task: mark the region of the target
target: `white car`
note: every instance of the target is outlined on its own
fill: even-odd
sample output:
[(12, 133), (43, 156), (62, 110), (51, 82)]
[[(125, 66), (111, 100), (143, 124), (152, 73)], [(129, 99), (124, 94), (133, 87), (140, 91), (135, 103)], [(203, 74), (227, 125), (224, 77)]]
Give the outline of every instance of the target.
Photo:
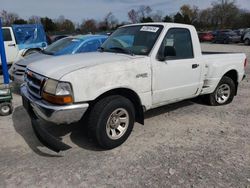
[(102, 45), (100, 52), (56, 57), (28, 65), (26, 76), (27, 83), (20, 87), (24, 106), (32, 118), (33, 126), (38, 137), (45, 145), (55, 151), (65, 150), (70, 147), (61, 142), (50, 135), (36, 123), (35, 119), (40, 118), (58, 124), (69, 124), (80, 121), (84, 118), (88, 120), (89, 131), (100, 146), (104, 148), (109, 149), (119, 146), (129, 137), (135, 121), (144, 124), (144, 112), (151, 109), (171, 103), (203, 95), (209, 104), (214, 106), (227, 104), (231, 102), (236, 94), (239, 83), (244, 78), (246, 63), (246, 55), (242, 53), (202, 53), (198, 36), (194, 26), (170, 23), (149, 23), (123, 26), (117, 29)]

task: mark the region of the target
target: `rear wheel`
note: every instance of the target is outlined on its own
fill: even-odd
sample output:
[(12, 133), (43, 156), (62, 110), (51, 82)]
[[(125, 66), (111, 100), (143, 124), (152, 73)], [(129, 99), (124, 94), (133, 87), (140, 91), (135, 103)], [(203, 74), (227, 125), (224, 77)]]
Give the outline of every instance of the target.
[(90, 132), (91, 134), (100, 146), (105, 149), (111, 149), (116, 147), (122, 144), (129, 136), (132, 131), (134, 124), (135, 114), (134, 107), (131, 101), (126, 98), (121, 96), (116, 95), (114, 96), (110, 96), (100, 100), (93, 106), (90, 112), (89, 121), (88, 123)]
[(213, 106), (216, 106), (223, 105), (231, 103), (235, 95), (236, 91), (236, 87), (234, 81), (230, 78), (226, 76), (224, 76), (219, 83), (214, 92), (210, 94), (205, 96), (205, 99), (207, 103)]

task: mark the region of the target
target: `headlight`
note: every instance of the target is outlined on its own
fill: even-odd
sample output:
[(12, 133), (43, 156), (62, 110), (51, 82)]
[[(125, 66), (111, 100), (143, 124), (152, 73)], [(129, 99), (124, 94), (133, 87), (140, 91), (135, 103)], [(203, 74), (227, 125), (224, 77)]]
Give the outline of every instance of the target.
[(55, 80), (49, 79), (45, 82), (44, 88), (42, 93), (42, 97), (46, 100), (52, 103), (57, 104), (69, 104), (73, 102), (73, 94), (72, 89), (70, 83), (66, 82), (60, 82)]
[(45, 82), (44, 91), (44, 92), (55, 95), (56, 94), (56, 90), (58, 83), (58, 81), (53, 80), (49, 79)]

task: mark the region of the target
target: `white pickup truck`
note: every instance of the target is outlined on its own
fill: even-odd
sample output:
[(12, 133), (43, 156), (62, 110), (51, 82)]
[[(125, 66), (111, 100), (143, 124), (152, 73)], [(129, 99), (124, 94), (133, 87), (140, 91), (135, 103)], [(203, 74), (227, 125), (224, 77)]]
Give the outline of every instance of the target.
[[(107, 149), (116, 147), (123, 143), (129, 136), (133, 128), (135, 121), (144, 124), (144, 112), (153, 108), (202, 95), (210, 105), (222, 105), (230, 103), (237, 93), (238, 84), (243, 79), (247, 62), (245, 54), (215, 53), (208, 53), (202, 54), (197, 32), (193, 26), (180, 24), (166, 23), (148, 23), (123, 26), (116, 30), (106, 41), (98, 52), (68, 56), (55, 57), (28, 65), (26, 73), (26, 84), (22, 85), (21, 90), (24, 106), (33, 119), (40, 118), (58, 124), (68, 124), (87, 119), (90, 132), (100, 146)], [(40, 140), (47, 146), (55, 151), (68, 149), (63, 143), (48, 134), (33, 122), (33, 127)]]

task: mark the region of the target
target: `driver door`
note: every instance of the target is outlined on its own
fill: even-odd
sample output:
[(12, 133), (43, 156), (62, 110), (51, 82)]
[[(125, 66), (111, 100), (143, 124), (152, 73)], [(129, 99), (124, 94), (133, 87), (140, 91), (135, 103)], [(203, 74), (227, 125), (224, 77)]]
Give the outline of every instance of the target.
[(179, 28), (171, 28), (167, 33), (164, 39), (159, 52), (159, 57), (153, 60), (153, 81), (152, 85), (153, 89), (152, 95), (153, 99), (153, 105), (163, 104), (164, 103), (166, 104), (171, 102), (180, 100), (194, 96), (199, 88), (201, 72), (201, 67), (198, 61), (194, 56), (192, 41), (191, 35), (189, 29)]

